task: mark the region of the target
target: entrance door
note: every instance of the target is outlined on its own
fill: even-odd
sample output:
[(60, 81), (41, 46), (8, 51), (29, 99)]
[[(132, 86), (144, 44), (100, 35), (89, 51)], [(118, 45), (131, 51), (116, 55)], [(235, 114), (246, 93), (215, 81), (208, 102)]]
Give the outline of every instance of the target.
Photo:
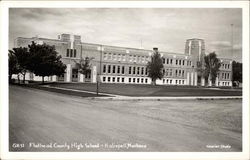
[(78, 82), (78, 70), (76, 69), (72, 69), (72, 82)]

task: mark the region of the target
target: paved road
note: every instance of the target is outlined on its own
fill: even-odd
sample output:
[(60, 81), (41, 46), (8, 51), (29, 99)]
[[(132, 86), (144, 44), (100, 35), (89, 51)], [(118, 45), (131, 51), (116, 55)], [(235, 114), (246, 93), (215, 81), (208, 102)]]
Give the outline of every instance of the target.
[(242, 151), (241, 141), (242, 136), (241, 133), (241, 100), (191, 101), (125, 101), (108, 101), (94, 100), (33, 89), (24, 88), (16, 86), (10, 86), (9, 104), (9, 114), (10, 118), (9, 125), (10, 139), (10, 151), (217, 151)]

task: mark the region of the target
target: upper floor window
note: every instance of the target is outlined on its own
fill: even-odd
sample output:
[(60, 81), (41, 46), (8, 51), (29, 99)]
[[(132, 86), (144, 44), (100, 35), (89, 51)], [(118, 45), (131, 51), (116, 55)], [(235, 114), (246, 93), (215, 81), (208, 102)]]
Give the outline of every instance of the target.
[(165, 58), (161, 58), (163, 59), (163, 64), (165, 64)]
[(117, 58), (117, 56), (114, 52), (113, 56), (113, 60), (116, 60)]
[(103, 59), (104, 57), (104, 60), (107, 60), (107, 53), (105, 51), (104, 55)]
[(125, 74), (125, 66), (122, 66), (122, 74)]
[(125, 61), (126, 59), (126, 55), (124, 53), (122, 56), (122, 61)]

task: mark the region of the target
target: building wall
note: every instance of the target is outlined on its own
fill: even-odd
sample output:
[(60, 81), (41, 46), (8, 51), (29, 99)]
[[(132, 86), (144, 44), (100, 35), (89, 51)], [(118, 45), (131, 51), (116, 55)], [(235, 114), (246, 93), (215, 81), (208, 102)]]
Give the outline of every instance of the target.
[[(122, 47), (102, 45), (101, 44), (81, 43), (81, 37), (77, 35), (62, 34), (56, 39), (49, 39), (36, 37), (28, 38), (24, 38), (20, 37), (15, 40), (15, 47), (25, 47), (33, 41), (39, 44), (43, 44), (44, 43), (55, 46), (56, 50), (62, 57), (62, 62), (67, 65), (66, 73), (59, 77), (51, 77), (47, 80), (57, 81), (76, 82), (90, 82), (94, 83), (98, 81), (105, 83), (124, 83), (147, 84), (151, 84), (151, 80), (148, 76), (146, 67), (154, 51), (141, 49)], [(205, 47), (204, 40), (198, 39), (188, 39), (185, 48), (185, 54), (166, 52), (159, 51), (163, 59), (164, 68), (163, 69), (164, 76), (162, 80), (157, 80), (156, 83), (163, 85), (198, 85), (197, 83), (199, 75), (196, 73), (197, 61), (202, 61), (205, 54)], [(231, 75), (231, 60), (222, 59), (223, 64), (217, 78), (216, 85), (222, 86), (223, 85), (230, 85)], [(88, 57), (91, 59), (91, 75), (82, 75), (76, 71), (76, 65), (81, 59)]]

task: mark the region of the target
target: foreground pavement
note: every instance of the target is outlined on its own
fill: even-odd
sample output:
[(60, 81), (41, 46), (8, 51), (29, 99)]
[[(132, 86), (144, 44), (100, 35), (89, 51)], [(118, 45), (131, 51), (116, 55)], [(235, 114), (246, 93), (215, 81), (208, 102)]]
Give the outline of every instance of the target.
[(10, 151), (169, 151), (189, 151), (193, 152), (200, 151), (213, 151), (217, 152), (238, 151), (242, 151), (242, 136), (241, 132), (242, 128), (242, 100), (191, 100), (147, 101), (103, 101), (64, 95), (62, 94), (14, 86), (10, 86), (9, 105), (9, 133)]

